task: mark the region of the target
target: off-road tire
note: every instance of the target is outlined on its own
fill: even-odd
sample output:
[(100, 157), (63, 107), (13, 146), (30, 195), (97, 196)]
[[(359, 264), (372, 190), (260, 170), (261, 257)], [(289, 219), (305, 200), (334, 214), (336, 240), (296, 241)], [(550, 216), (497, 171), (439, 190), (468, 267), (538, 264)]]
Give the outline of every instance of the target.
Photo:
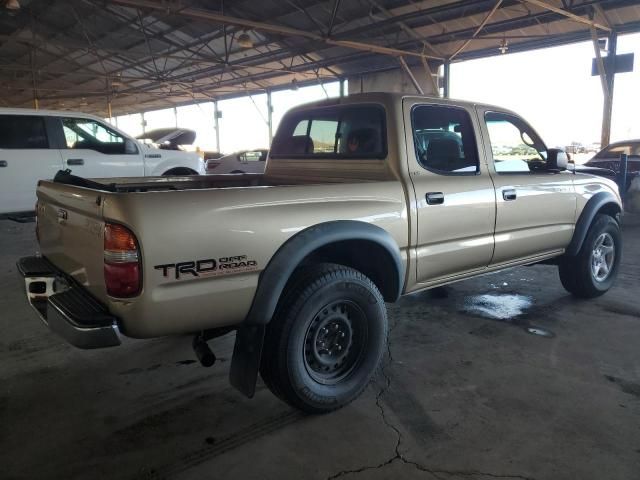
[[(387, 342), (388, 328), (386, 309), (383, 297), (374, 283), (359, 271), (341, 265), (324, 263), (298, 270), (288, 285), (274, 317), (267, 328), (260, 370), (261, 376), (270, 390), (278, 397), (297, 409), (310, 413), (326, 413), (342, 407), (357, 398), (366, 387), (380, 366)], [(330, 377), (334, 372), (324, 372), (325, 360), (334, 361), (343, 358), (335, 367), (335, 379)], [(320, 337), (326, 330), (348, 334), (333, 340), (328, 336)], [(322, 353), (318, 353), (317, 345), (324, 345), (323, 338), (333, 345)], [(352, 343), (344, 346), (344, 352), (339, 352), (340, 341)]]
[[(611, 288), (615, 281), (619, 268), (622, 252), (622, 238), (618, 222), (609, 215), (598, 214), (591, 225), (581, 248), (576, 256), (564, 256), (559, 263), (559, 274), (562, 285), (570, 293), (579, 298), (594, 298), (604, 294)], [(593, 273), (594, 255), (597, 264), (598, 256), (596, 252), (598, 248), (598, 244), (604, 237), (605, 243), (613, 243), (613, 258), (607, 274), (604, 278), (598, 279), (597, 275)]]

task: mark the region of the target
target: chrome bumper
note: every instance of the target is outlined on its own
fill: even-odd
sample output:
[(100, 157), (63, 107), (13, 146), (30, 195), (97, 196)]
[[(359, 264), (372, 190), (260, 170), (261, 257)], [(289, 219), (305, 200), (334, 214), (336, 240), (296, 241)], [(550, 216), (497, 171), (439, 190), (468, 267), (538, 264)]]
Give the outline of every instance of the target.
[(104, 305), (97, 301), (82, 287), (68, 280), (66, 276), (53, 265), (44, 258), (35, 256), (21, 258), (17, 263), (18, 272), (24, 278), (27, 298), (30, 304), (49, 328), (69, 343), (79, 348), (86, 349), (101, 348), (121, 345), (120, 336), (117, 324), (117, 318), (110, 314)]

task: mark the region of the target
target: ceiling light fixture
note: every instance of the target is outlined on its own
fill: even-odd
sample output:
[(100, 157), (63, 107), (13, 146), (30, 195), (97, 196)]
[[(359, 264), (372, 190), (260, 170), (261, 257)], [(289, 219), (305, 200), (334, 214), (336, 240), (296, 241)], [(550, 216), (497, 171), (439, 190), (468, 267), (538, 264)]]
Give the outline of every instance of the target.
[(506, 54), (509, 49), (509, 45), (507, 40), (506, 39), (503, 39), (499, 47), (498, 48), (501, 54)]
[(249, 35), (245, 32), (243, 32), (238, 38), (238, 43), (240, 47), (245, 48), (253, 48), (254, 44), (253, 45), (253, 41)]
[(18, 0), (6, 0), (5, 4), (5, 8), (8, 10), (15, 12), (19, 10), (20, 10), (21, 6)]

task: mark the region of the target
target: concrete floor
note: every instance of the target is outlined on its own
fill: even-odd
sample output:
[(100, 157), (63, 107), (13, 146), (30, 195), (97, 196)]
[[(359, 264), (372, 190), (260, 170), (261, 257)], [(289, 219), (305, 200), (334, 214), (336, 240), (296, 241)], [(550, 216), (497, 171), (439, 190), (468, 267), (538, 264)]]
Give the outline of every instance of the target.
[[(188, 479), (221, 478), (263, 479), (404, 478), (429, 479), (640, 479), (640, 222), (624, 229), (625, 255), (617, 287), (596, 301), (577, 301), (563, 291), (553, 266), (521, 268), (462, 282), (437, 292), (412, 295), (389, 307), (392, 329), (388, 360), (382, 373), (357, 401), (342, 410), (326, 416), (304, 416), (279, 401), (260, 383), (255, 399), (245, 399), (228, 385), (227, 377), (233, 337), (212, 341), (220, 362), (208, 370), (195, 363), (189, 337), (128, 342), (120, 347), (99, 351), (81, 351), (68, 346), (46, 330), (26, 305), (14, 265), (15, 258), (34, 252), (33, 225), (0, 220), (0, 476), (4, 479), (60, 478), (125, 479)], [(538, 336), (526, 331), (532, 324), (554, 336)]]

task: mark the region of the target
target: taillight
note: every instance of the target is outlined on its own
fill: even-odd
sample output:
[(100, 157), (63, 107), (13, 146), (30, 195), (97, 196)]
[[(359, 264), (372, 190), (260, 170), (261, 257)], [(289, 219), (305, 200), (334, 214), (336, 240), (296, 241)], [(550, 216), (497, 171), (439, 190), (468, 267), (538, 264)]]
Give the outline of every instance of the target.
[(141, 279), (140, 258), (137, 240), (132, 232), (122, 225), (106, 223), (104, 231), (104, 275), (107, 292), (110, 296), (124, 298), (135, 296), (141, 291)]

